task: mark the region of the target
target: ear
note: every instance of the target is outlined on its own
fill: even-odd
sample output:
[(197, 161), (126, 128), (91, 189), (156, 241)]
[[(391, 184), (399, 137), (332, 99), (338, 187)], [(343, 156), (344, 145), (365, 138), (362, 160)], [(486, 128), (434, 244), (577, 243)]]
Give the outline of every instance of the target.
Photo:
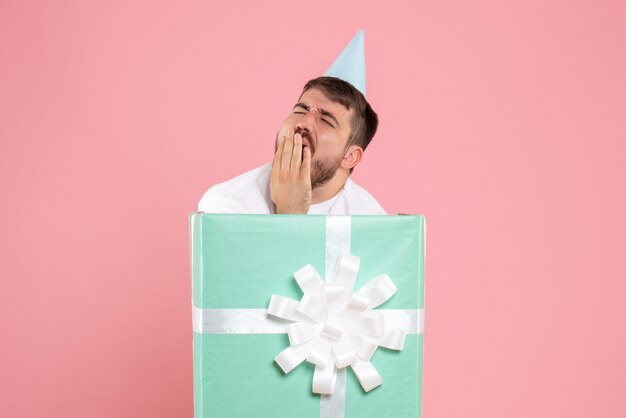
[(364, 150), (359, 146), (355, 145), (351, 145), (346, 152), (341, 162), (340, 166), (345, 169), (352, 169), (361, 161)]

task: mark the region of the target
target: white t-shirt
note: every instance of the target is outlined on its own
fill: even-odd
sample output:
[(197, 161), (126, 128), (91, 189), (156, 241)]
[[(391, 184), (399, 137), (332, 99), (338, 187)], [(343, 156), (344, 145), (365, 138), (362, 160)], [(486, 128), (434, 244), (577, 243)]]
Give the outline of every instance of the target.
[[(275, 212), (275, 207), (271, 199), (269, 184), (272, 164), (270, 163), (242, 174), (230, 180), (211, 187), (203, 196), (198, 205), (198, 211), (209, 213), (271, 214)], [(367, 191), (355, 183), (349, 178), (340, 192), (327, 201), (310, 206), (307, 214), (360, 215), (386, 215), (385, 211)]]

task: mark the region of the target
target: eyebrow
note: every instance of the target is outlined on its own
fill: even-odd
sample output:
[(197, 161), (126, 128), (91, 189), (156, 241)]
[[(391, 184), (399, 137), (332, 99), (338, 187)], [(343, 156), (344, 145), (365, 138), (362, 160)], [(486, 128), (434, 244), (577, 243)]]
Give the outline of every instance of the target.
[[(320, 113), (324, 116), (326, 116), (332, 119), (339, 128), (340, 126), (339, 122), (337, 119), (333, 114), (323, 109), (319, 109)], [(299, 102), (294, 105), (294, 108), (298, 107), (302, 108), (308, 112), (311, 108), (307, 105), (303, 103)]]

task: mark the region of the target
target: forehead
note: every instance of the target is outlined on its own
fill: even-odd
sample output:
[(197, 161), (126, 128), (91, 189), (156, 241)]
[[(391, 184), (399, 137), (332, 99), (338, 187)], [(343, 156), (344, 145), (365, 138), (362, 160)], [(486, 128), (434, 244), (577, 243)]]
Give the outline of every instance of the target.
[(317, 88), (310, 88), (301, 95), (299, 99), (299, 102), (303, 103), (310, 107), (315, 106), (331, 113), (338, 119), (348, 121), (350, 120), (354, 111), (353, 109), (347, 109), (345, 106), (338, 102), (333, 101), (321, 90)]

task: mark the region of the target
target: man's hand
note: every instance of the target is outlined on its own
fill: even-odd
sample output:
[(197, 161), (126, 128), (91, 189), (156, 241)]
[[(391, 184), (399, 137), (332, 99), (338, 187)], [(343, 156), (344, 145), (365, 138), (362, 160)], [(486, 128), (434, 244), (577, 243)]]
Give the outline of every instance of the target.
[(310, 174), (311, 156), (309, 148), (302, 145), (302, 136), (298, 133), (294, 134), (290, 130), (285, 135), (279, 134), (277, 150), (273, 162), (270, 182), (271, 198), (276, 206), (276, 214), (306, 214), (311, 203), (312, 191)]

